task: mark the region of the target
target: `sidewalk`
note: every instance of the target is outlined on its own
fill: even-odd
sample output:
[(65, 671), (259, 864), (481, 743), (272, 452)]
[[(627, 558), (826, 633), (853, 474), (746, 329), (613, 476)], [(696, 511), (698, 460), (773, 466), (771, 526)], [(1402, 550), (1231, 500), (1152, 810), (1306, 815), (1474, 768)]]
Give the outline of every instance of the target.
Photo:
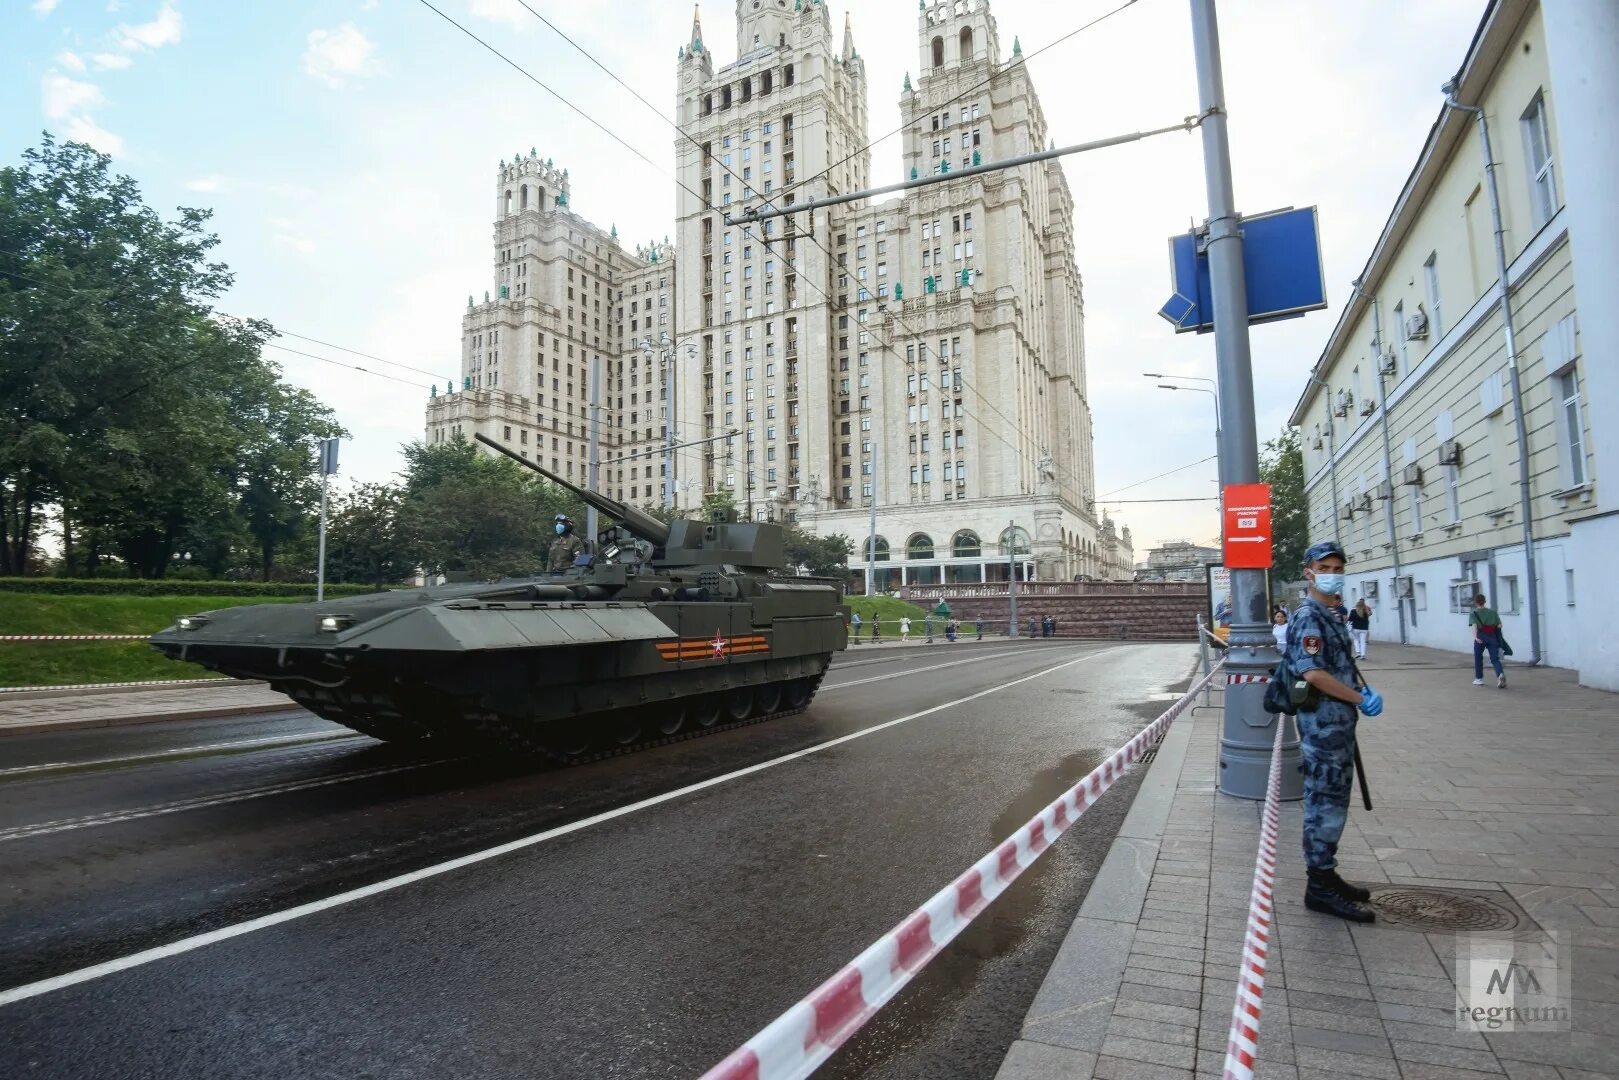
[(260, 683), (234, 682), (108, 692), (64, 693), (47, 697), (28, 697), (17, 701), (0, 696), (0, 736), (164, 721), (198, 719), (297, 710), (299, 706)]
[[(1508, 690), (1471, 687), (1470, 658), (1428, 649), (1382, 646), (1361, 669), (1390, 702), (1382, 718), (1361, 720), (1359, 731), (1376, 812), (1365, 812), (1356, 793), (1339, 856), (1344, 877), (1372, 885), (1379, 922), (1359, 927), (1304, 910), (1300, 804), (1282, 804), (1275, 928), (1264, 991), (1256, 1077), (1337, 1080), (1366, 1077), (1421, 1080), (1589, 1080), (1619, 1073), (1619, 696), (1579, 688), (1571, 671), (1510, 668)], [(1191, 713), (1173, 726), (996, 1080), (1220, 1077), (1223, 1066), (1259, 832), (1259, 804), (1220, 796), (1215, 789), (1221, 710)], [(1567, 932), (1572, 949), (1572, 1031), (1489, 1033), (1457, 1029), (1455, 982), (1459, 920), (1469, 929)], [(1399, 886), (1423, 886), (1445, 893), (1399, 895)]]

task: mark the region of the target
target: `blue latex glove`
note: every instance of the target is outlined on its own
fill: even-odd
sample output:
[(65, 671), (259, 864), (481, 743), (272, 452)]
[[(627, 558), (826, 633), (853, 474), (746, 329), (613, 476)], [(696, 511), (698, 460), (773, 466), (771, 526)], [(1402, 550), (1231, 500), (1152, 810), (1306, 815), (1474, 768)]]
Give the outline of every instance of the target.
[(1379, 693), (1370, 687), (1364, 687), (1363, 696), (1359, 707), (1361, 712), (1370, 717), (1376, 717), (1383, 711), (1384, 703), (1383, 699)]

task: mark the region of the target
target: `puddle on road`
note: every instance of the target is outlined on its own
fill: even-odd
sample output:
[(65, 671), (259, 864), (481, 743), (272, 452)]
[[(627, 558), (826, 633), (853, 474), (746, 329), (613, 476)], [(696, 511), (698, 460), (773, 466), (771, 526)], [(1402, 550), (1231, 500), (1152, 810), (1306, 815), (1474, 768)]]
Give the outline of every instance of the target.
[[(1048, 910), (1053, 887), (1061, 883), (1052, 876), (1057, 863), (1049, 853), (1030, 867), (924, 970), (923, 974), (817, 1073), (819, 1079), (865, 1077), (904, 1057), (908, 1049), (938, 1045), (941, 1026), (993, 1024), (993, 1017), (959, 1016), (961, 1003), (977, 986), (984, 965), (1015, 953), (1057, 913)], [(1057, 764), (1034, 775), (1025, 790), (1003, 809), (981, 838), (981, 851), (991, 850), (1099, 764), (1108, 752), (1098, 747), (1069, 754)], [(1092, 874), (1097, 867), (1088, 864), (1080, 867), (1065, 867), (1064, 872)], [(1015, 1007), (1020, 1019), (1026, 1002)]]

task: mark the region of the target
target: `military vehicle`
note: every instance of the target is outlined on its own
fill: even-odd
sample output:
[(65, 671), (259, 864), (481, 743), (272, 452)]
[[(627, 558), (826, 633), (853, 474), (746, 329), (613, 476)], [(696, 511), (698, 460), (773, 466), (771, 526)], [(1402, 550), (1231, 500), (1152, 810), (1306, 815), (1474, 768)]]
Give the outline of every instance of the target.
[(781, 527), (737, 520), (734, 510), (667, 524), (600, 494), (579, 488), (480, 434), (476, 438), (563, 487), (618, 523), (600, 531), (595, 550), (562, 572), (490, 583), (449, 584), (307, 603), (242, 606), (187, 616), (150, 639), (161, 652), (240, 679), (260, 680), (320, 716), (388, 742), (423, 741), (461, 751), (518, 751), (569, 761), (802, 711), (812, 699), (835, 651), (847, 647), (846, 625), (838, 588), (826, 579), (787, 576)]

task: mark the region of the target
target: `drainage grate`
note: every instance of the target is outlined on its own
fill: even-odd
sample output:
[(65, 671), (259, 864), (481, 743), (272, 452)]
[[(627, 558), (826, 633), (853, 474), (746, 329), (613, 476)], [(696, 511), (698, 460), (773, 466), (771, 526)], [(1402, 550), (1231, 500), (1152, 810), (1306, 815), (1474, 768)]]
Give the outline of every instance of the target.
[(1529, 921), (1503, 892), (1498, 901), (1482, 893), (1431, 887), (1373, 886), (1372, 904), (1382, 922), (1427, 930), (1490, 932), (1515, 930)]
[(1139, 764), (1144, 765), (1151, 763), (1155, 758), (1159, 748), (1155, 746), (1146, 750), (1139, 759)]

